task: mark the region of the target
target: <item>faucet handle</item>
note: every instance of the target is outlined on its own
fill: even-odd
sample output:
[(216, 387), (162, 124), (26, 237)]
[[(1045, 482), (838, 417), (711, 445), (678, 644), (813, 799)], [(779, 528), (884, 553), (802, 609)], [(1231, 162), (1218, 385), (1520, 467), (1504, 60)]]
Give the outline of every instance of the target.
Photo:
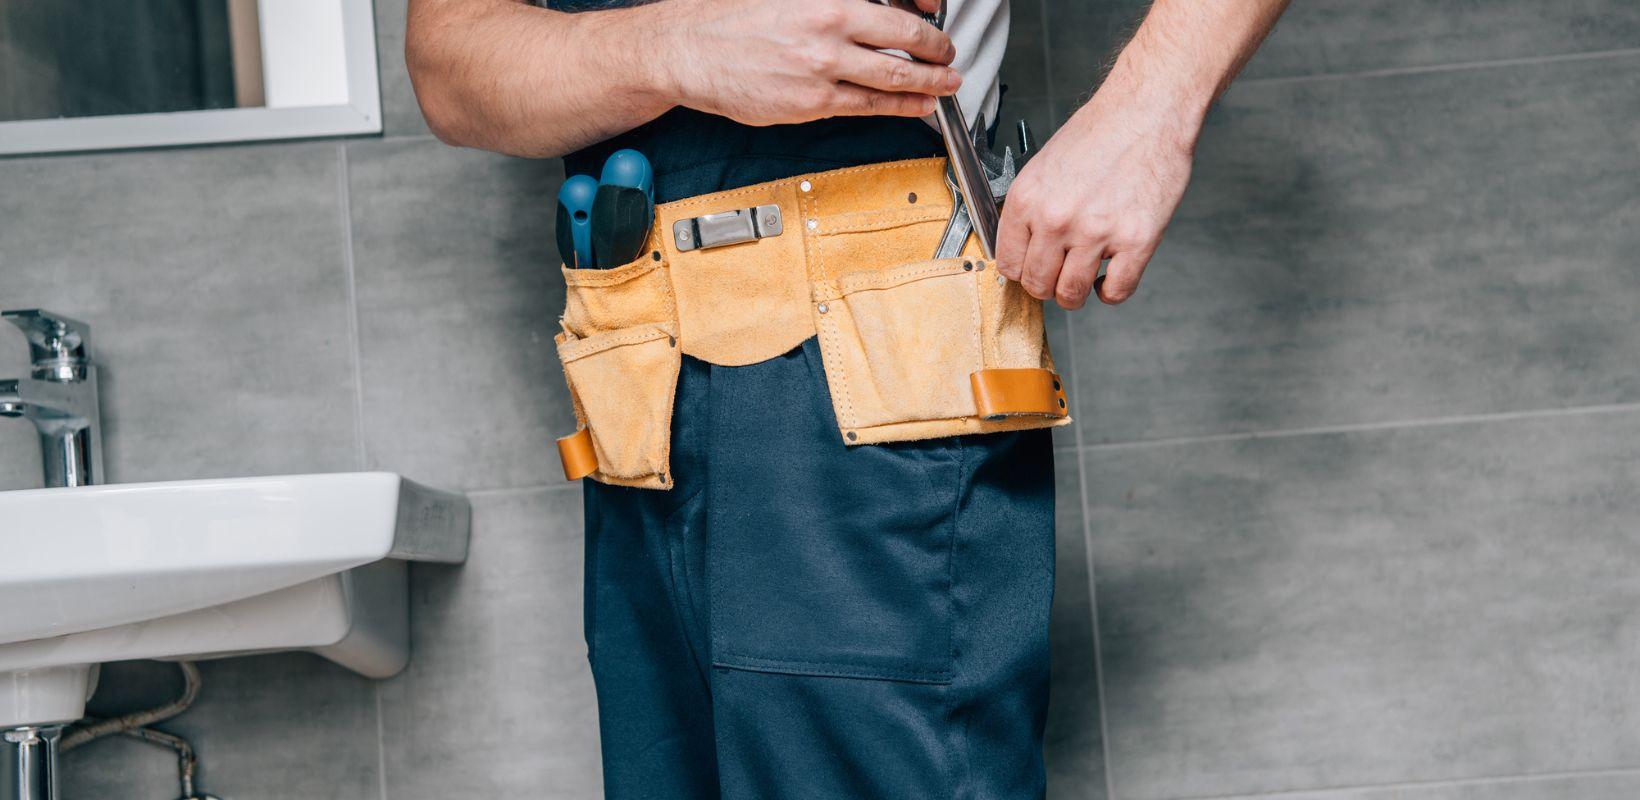
[(90, 330), (89, 325), (67, 317), (38, 309), (0, 310), (0, 316), (23, 331), (30, 347), (30, 355), (36, 378), (64, 381), (83, 379), (89, 360), (87, 346)]

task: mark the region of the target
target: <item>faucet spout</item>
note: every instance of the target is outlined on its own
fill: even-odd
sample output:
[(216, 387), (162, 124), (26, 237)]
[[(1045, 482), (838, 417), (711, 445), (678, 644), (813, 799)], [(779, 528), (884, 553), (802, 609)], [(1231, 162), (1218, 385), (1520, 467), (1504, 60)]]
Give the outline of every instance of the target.
[(31, 377), (0, 380), (0, 417), (25, 418), (36, 426), (41, 445), (45, 485), (52, 488), (88, 485), (102, 481), (99, 390), (96, 371), (86, 352), (85, 343), (89, 333), (88, 327), (72, 320), (37, 310), (0, 312), (0, 317), (24, 330), (30, 345), (33, 368)]
[(0, 417), (20, 417), (24, 413), (22, 400), (18, 391), (17, 380), (0, 380)]

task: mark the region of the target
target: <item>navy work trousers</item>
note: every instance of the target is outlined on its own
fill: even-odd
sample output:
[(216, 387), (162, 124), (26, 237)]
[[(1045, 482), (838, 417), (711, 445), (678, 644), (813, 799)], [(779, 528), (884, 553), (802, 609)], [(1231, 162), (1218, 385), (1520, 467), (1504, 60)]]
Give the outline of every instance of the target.
[(840, 439), (816, 342), (812, 339), (782, 356), (749, 366), (721, 367), (685, 357), (677, 390), (671, 454), (675, 490), (630, 489), (586, 481), (586, 635), (598, 698), (606, 796), (612, 800), (796, 800), (1010, 800), (1042, 797), (1045, 788), (1041, 749), (1048, 690), (1048, 621), (1054, 575), (1053, 488), (1050, 434), (1043, 430), (848, 447)]

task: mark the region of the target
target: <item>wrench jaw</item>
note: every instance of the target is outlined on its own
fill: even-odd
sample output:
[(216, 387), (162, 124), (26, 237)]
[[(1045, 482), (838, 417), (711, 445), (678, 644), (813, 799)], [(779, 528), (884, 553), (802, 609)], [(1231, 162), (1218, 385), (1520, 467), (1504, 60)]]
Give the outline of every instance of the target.
[[(985, 145), (985, 120), (982, 112), (969, 133), (969, 140), (973, 144), (995, 204), (1000, 207), (1020, 168), (1034, 150), (1028, 123), (1021, 119), (1016, 128), (1020, 142), (1020, 154), (1017, 159), (1012, 149), (1005, 146), (1003, 154), (998, 155)], [(973, 221), (949, 158), (945, 181), (952, 194), (953, 211), (934, 254), (934, 258), (953, 258), (959, 256), (973, 229)], [(982, 239), (982, 252), (988, 257), (994, 257), (994, 253), (986, 251)]]

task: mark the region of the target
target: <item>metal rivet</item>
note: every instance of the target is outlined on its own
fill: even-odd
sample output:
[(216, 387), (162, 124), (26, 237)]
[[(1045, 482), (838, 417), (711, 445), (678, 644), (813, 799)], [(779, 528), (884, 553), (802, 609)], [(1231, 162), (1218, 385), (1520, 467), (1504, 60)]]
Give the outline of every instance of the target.
[(973, 262), (969, 261), (965, 261), (963, 267), (965, 271), (972, 271), (974, 267)]
[(668, 339), (670, 347), (676, 347), (676, 338), (669, 335)]
[(823, 303), (818, 304), (817, 309), (818, 313), (822, 314), (826, 314), (828, 311), (828, 304), (821, 302)]
[(801, 191), (806, 193), (811, 191), (812, 185), (809, 180), (804, 180), (800, 182), (799, 187)]
[(662, 254), (658, 251), (652, 251), (652, 260), (656, 261), (660, 261), (662, 258)]
[(977, 264), (977, 271), (985, 271), (987, 264), (983, 261), (979, 261)]
[(917, 202), (917, 194), (913, 192), (908, 194), (908, 202), (913, 204)]
[(810, 230), (816, 230), (818, 226), (817, 220), (813, 219), (809, 219), (806, 223), (806, 227)]
[(998, 285), (1005, 285), (1007, 279), (1002, 275), (998, 273), (997, 280)]
[(847, 439), (850, 441), (856, 441), (858, 437), (855, 432), (850, 431), (846, 433)]

